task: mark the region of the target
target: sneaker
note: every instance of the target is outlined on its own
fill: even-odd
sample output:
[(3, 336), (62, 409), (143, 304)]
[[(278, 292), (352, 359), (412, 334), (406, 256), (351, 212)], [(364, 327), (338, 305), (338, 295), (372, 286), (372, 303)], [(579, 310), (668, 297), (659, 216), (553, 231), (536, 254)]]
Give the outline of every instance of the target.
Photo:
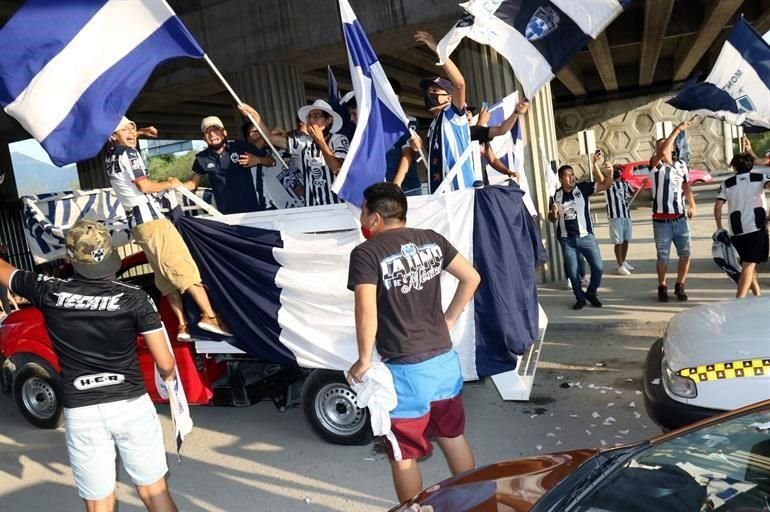
[(602, 304), (599, 300), (597, 296), (593, 294), (586, 294), (585, 296), (587, 301), (594, 307), (601, 308)]
[(684, 284), (682, 283), (676, 283), (675, 288), (675, 293), (677, 300), (682, 301), (687, 301), (688, 297), (684, 290)]
[(584, 300), (578, 300), (572, 307), (573, 310), (581, 310), (586, 305), (586, 301)]
[(590, 282), (590, 274), (587, 274), (580, 278), (580, 279), (582, 286), (587, 287), (589, 286)]
[(212, 333), (217, 334), (224, 336), (232, 336), (232, 334), (227, 328), (217, 314), (216, 315), (209, 317), (202, 315), (198, 323), (198, 327), (202, 329)]
[(624, 265), (620, 265), (617, 269), (617, 273), (620, 275), (627, 276), (631, 275), (631, 273)]
[(669, 297), (667, 291), (667, 287), (664, 285), (659, 285), (658, 287), (658, 291), (657, 293), (659, 302), (667, 302), (669, 301)]
[(626, 261), (624, 261), (623, 264), (624, 267), (628, 270), (632, 272), (633, 271), (637, 269)]
[(178, 330), (177, 337), (177, 341), (182, 342), (190, 342), (192, 338), (186, 325), (179, 325)]
[(566, 285), (566, 290), (571, 291), (572, 291), (572, 285), (570, 280), (568, 279), (567, 278)]

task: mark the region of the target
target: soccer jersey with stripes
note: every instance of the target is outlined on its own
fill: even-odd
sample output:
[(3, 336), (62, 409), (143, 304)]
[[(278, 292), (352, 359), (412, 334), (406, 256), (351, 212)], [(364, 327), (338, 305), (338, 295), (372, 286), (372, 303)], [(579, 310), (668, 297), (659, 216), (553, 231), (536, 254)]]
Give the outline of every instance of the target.
[(635, 190), (635, 188), (625, 181), (619, 180), (615, 180), (610, 188), (606, 192), (607, 214), (609, 219), (620, 218), (630, 218), (630, 214), (628, 206), (628, 197), (632, 195)]
[(148, 178), (148, 172), (140, 153), (135, 149), (127, 146), (119, 145), (111, 147), (105, 158), (105, 167), (111, 184), (128, 217), (128, 222), (131, 227), (154, 220), (162, 218), (161, 206), (154, 196), (141, 192), (136, 185), (137, 181)]
[[(303, 175), (305, 191), (305, 205), (308, 206), (333, 204), (342, 202), (331, 189), (334, 178), (334, 174), (328, 166), (320, 149), (310, 136), (302, 134), (296, 135), (288, 135), (287, 141), (290, 154), (296, 157)], [(348, 138), (342, 134), (334, 133), (329, 138), (327, 142), (335, 157), (343, 161), (347, 155), (349, 144)]]
[(672, 164), (660, 162), (655, 168), (651, 169), (653, 201), (653, 216), (685, 215), (685, 211), (683, 187), (688, 180), (688, 170), (686, 164), (682, 161), (678, 161)]
[(590, 205), (588, 199), (596, 190), (596, 182), (584, 182), (578, 184), (569, 192), (563, 190), (563, 188), (559, 188), (556, 192), (553, 199), (558, 208), (557, 233), (557, 238), (583, 237), (593, 232), (589, 209)]
[(734, 235), (749, 234), (764, 228), (767, 220), (767, 204), (764, 192), (765, 184), (770, 180), (763, 173), (755, 172), (745, 172), (727, 178), (721, 185), (717, 198), (719, 200), (726, 201), (728, 206), (730, 229)]
[[(428, 182), (430, 194), (434, 192), (442, 182), (446, 174), (450, 172), (470, 145), (471, 137), (470, 130), (464, 108), (460, 110), (450, 103), (433, 121), (428, 131), (428, 154), (430, 173)], [(467, 157), (452, 184), (452, 189), (458, 189), (473, 186), (474, 176), (472, 159)]]

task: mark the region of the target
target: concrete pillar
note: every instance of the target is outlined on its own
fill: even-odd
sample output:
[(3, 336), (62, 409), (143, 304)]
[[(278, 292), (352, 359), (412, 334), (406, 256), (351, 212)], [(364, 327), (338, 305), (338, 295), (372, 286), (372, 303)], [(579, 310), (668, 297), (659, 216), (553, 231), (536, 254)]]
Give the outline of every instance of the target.
[[(228, 76), (231, 85), (242, 100), (250, 104), (260, 112), (269, 127), (280, 127), (290, 131), (295, 128), (298, 109), (306, 104), (303, 77), (303, 71), (301, 66), (292, 64), (261, 64), (248, 66)], [(241, 115), (236, 115), (240, 126)]]
[(77, 162), (77, 167), (80, 186), (80, 190), (86, 190), (100, 188), (106, 188), (111, 186), (104, 166), (105, 152), (103, 149), (96, 157), (83, 161)]
[(2, 184), (0, 184), (0, 202), (15, 202), (18, 198), (18, 193), (10, 152), (9, 144), (0, 144), (0, 173), (4, 173), (4, 178)]
[[(549, 200), (546, 187), (544, 166), (548, 166), (547, 172), (551, 172), (549, 163), (553, 160), (558, 161), (558, 152), (553, 105), (550, 86), (548, 84), (535, 97), (530, 99), (530, 109), (522, 124), (522, 136), (524, 148), (524, 167), (530, 187), (530, 192), (538, 212), (537, 222), (550, 260), (540, 271), (540, 282), (548, 282), (564, 278), (562, 259), (555, 235), (555, 226), (547, 220), (547, 215)], [(480, 105), (481, 101), (494, 102), (517, 90), (523, 96), (520, 85), (516, 79), (508, 62), (491, 47), (478, 44), (465, 40), (455, 54), (456, 62), (466, 78), (468, 91), (468, 104)]]

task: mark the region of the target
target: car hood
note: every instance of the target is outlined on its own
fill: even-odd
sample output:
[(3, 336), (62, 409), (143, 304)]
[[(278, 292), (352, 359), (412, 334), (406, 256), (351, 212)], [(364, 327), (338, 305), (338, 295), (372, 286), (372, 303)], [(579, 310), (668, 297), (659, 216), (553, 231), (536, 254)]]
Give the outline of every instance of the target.
[(770, 344), (767, 340), (770, 336), (770, 296), (747, 299), (735, 299), (718, 303), (698, 306), (677, 315), (671, 319), (664, 335), (664, 353), (669, 366), (676, 371), (683, 368), (729, 361), (770, 357)]
[(473, 511), (498, 511), (498, 505), (503, 505), (505, 509), (517, 512), (529, 510), (541, 499), (543, 495), (576, 470), (584, 462), (600, 452), (596, 448), (557, 453), (522, 459), (501, 462), (470, 471), (444, 481), (425, 490), (410, 501), (393, 509), (392, 512), (407, 511), (412, 504), (431, 505), (435, 512), (448, 511), (456, 512)]

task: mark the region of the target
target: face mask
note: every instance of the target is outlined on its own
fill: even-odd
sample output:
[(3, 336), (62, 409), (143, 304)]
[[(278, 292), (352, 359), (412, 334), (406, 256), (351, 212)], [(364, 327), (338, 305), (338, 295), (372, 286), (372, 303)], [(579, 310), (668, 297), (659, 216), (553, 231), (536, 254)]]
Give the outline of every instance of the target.
[(437, 96), (430, 94), (425, 94), (424, 99), (425, 108), (429, 110), (439, 105), (438, 100), (438, 96)]
[(361, 232), (364, 238), (368, 240), (369, 239), (373, 236), (373, 234), (371, 230), (367, 227), (363, 225), (361, 225)]

